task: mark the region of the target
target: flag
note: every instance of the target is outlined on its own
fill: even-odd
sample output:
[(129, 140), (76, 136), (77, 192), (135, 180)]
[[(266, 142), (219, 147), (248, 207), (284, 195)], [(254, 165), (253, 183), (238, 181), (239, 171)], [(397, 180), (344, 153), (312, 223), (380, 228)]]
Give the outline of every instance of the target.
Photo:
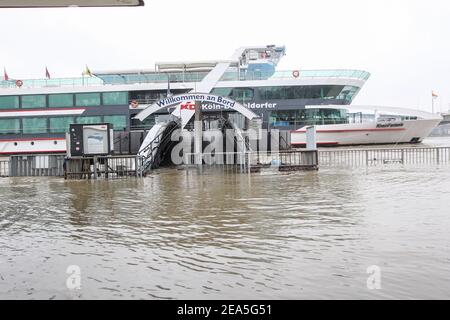
[(7, 73), (5, 67), (4, 70), (4, 80), (7, 81), (9, 80), (9, 77)]
[(92, 73), (86, 64), (86, 68), (84, 72), (82, 73), (83, 75), (92, 76)]
[(51, 77), (49, 73), (48, 69), (46, 66), (45, 75), (47, 79), (50, 79)]
[(438, 99), (438, 94), (433, 91), (432, 92), (432, 98), (436, 99), (437, 97)]

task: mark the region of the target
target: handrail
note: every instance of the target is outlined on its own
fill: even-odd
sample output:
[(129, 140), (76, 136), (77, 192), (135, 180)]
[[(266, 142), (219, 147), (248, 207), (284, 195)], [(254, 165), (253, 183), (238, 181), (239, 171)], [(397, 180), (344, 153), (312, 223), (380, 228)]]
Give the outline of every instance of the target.
[[(167, 73), (154, 72), (154, 73), (107, 75), (88, 77), (58, 78), (48, 79), (22, 79), (23, 84), (22, 88), (62, 87), (103, 86), (150, 83), (167, 83)], [(262, 80), (272, 79), (275, 80), (281, 79), (328, 78), (348, 78), (353, 79), (366, 80), (370, 77), (370, 73), (366, 71), (353, 69), (335, 69), (301, 70), (300, 68), (298, 78), (293, 75), (293, 70), (280, 70), (273, 73), (261, 72), (250, 72), (226, 71), (219, 81), (239, 81)], [(171, 83), (180, 83), (199, 82), (206, 76), (207, 72), (174, 72), (169, 74)], [(17, 88), (16, 80), (0, 80), (0, 88)]]
[[(165, 131), (166, 133), (167, 126), (162, 129), (155, 137), (152, 141), (148, 143), (148, 145), (141, 150), (140, 153), (143, 157), (142, 166), (142, 172), (146, 171), (154, 165), (155, 157), (162, 143), (164, 143), (167, 139), (168, 135), (170, 139), (170, 136), (175, 129), (179, 127), (180, 121), (172, 121), (167, 124), (175, 123), (175, 124), (166, 135), (165, 140), (161, 140), (164, 136)], [(156, 149), (156, 154), (155, 152)]]

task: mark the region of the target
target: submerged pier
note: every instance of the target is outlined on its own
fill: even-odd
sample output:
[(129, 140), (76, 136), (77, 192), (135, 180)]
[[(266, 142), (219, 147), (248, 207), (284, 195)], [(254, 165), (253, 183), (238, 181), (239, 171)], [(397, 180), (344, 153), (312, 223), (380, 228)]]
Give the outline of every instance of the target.
[[(417, 165), (450, 165), (450, 147), (396, 147), (394, 148), (370, 148), (348, 149), (293, 150), (276, 152), (242, 152), (220, 153), (203, 153), (201, 157), (203, 170), (213, 169), (220, 171), (234, 173), (258, 173), (269, 169), (275, 172), (314, 170), (321, 168), (346, 167), (351, 168), (402, 165), (406, 166)], [(15, 155), (0, 161), (0, 177), (9, 177), (51, 176), (69, 179), (81, 179), (85, 180), (140, 178), (145, 176), (149, 171), (144, 170), (142, 156), (120, 156), (76, 157), (67, 159), (64, 155), (48, 154), (50, 155)], [(195, 153), (184, 154), (183, 164), (171, 167), (177, 169), (188, 169), (197, 168)]]

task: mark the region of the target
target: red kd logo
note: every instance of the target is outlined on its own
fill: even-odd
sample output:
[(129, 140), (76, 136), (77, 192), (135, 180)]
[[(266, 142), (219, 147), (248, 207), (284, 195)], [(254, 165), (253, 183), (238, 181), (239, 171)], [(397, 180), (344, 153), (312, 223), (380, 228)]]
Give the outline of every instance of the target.
[(183, 109), (190, 110), (195, 110), (195, 103), (189, 102), (184, 103), (186, 104), (181, 104), (180, 107), (181, 110), (185, 110)]

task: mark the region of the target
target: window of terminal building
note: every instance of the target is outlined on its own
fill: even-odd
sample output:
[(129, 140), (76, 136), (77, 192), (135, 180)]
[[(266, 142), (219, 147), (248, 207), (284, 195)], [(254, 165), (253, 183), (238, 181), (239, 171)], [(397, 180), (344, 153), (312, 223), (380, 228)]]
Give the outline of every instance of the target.
[(25, 134), (46, 133), (47, 133), (47, 118), (40, 117), (40, 118), (22, 118), (23, 133)]
[(50, 118), (50, 132), (53, 133), (62, 133), (69, 132), (70, 123), (71, 124), (75, 123), (74, 122), (74, 118), (72, 117), (57, 117), (53, 118)]
[(0, 119), (0, 134), (16, 134), (20, 133), (20, 120), (18, 119)]
[(106, 105), (128, 105), (129, 101), (128, 100), (128, 92), (107, 92), (103, 93), (103, 104)]
[(98, 106), (101, 104), (100, 93), (80, 93), (75, 95), (76, 97), (76, 106), (82, 107), (83, 106)]
[(19, 97), (17, 96), (0, 96), (0, 109), (15, 109), (19, 108)]
[(23, 95), (25, 96), (21, 96), (21, 103), (22, 108), (46, 108), (46, 96), (44, 95)]
[(73, 107), (74, 105), (74, 101), (73, 94), (53, 94), (49, 95), (49, 107), (56, 107), (54, 108), (63, 107)]
[(126, 128), (127, 126), (127, 121), (126, 116), (120, 115), (114, 115), (110, 116), (104, 116), (104, 122), (113, 124), (114, 131), (115, 130), (122, 130)]
[(102, 123), (102, 117), (100, 116), (82, 116), (76, 118), (76, 123), (81, 124), (89, 124)]

